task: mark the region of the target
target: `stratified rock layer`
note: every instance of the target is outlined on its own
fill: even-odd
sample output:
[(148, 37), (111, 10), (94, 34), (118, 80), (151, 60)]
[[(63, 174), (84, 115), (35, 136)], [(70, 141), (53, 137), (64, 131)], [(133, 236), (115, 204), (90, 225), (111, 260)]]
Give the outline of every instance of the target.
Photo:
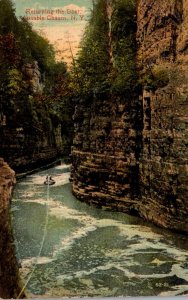
[(75, 132), (76, 132), (72, 154), (73, 170), (72, 168), (73, 191), (78, 198), (97, 205), (101, 207), (103, 206), (111, 208), (113, 207), (122, 211), (128, 212), (138, 194), (138, 167), (137, 158), (139, 151), (139, 133), (140, 129), (138, 109), (139, 105), (138, 98), (127, 94), (126, 97), (103, 95), (94, 95), (96, 96), (81, 102), (76, 106), (74, 118), (75, 124)]
[(105, 95), (97, 95), (86, 100), (82, 100), (77, 104), (74, 117), (75, 125), (75, 137), (72, 152), (72, 158), (73, 166), (72, 170), (73, 192), (77, 198), (102, 207), (107, 207), (126, 212), (137, 213), (146, 219), (164, 227), (188, 233), (188, 164), (188, 150), (187, 146), (188, 140), (188, 118), (187, 114), (188, 108), (188, 74), (186, 66), (188, 59), (188, 38), (185, 30), (188, 26), (187, 14), (188, 0), (165, 1), (139, 0), (138, 5), (138, 29), (137, 34), (138, 46), (138, 69), (141, 74), (147, 73), (154, 65), (168, 73), (169, 83), (165, 87), (152, 90), (148, 86), (144, 91), (142, 96), (138, 97), (130, 95), (119, 96)]
[(17, 298), (20, 291), (18, 269), (18, 267), (15, 255), (15, 251), (13, 242), (11, 226), (10, 225), (10, 216), (9, 212), (10, 208), (10, 203), (12, 192), (13, 187), (15, 183), (15, 174), (4, 161), (0, 157), (0, 298)]
[(139, 189), (139, 167), (138, 160), (140, 149), (140, 130), (141, 132), (140, 113), (141, 110), (138, 97), (133, 97), (130, 95), (122, 96), (97, 95), (85, 100), (81, 100), (76, 106), (74, 118), (75, 126), (75, 137), (72, 152), (72, 170), (73, 192), (76, 197), (81, 200), (102, 207), (127, 212), (134, 211), (138, 201)]
[[(32, 124), (29, 131), (26, 132), (23, 127), (10, 128), (9, 126), (0, 127), (0, 135), (1, 145), (0, 154), (9, 164), (16, 172), (26, 171), (28, 167), (28, 169), (34, 169), (55, 160), (61, 152), (62, 147), (58, 147), (56, 143), (57, 136), (55, 136), (56, 132), (55, 130), (50, 132), (43, 132), (39, 127), (38, 131), (37, 128), (33, 128), (33, 124)], [(61, 140), (61, 134), (59, 138)]]
[(159, 88), (154, 92), (149, 89), (144, 91), (142, 100), (143, 106), (143, 122), (144, 126), (143, 133), (143, 147), (140, 162), (140, 173), (141, 203), (138, 208), (140, 215), (162, 226), (188, 232), (188, 154), (188, 87), (187, 83), (188, 73), (185, 67), (188, 61), (188, 57), (185, 50), (188, 45), (187, 35), (184, 29), (188, 24), (186, 14), (188, 6), (188, 1), (148, 1), (144, 0), (139, 2), (138, 11), (138, 32), (137, 36), (140, 48), (138, 54), (138, 62), (140, 69), (144, 68), (144, 72), (148, 72), (148, 68), (157, 66), (161, 70), (168, 73), (169, 79), (168, 85), (163, 88)]

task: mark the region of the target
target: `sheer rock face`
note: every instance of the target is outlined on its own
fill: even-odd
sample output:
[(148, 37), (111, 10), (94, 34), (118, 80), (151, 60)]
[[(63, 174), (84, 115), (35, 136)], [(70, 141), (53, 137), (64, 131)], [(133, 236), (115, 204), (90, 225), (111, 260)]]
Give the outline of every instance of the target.
[(38, 94), (42, 93), (43, 89), (43, 85), (41, 82), (41, 74), (39, 68), (37, 60), (32, 63), (28, 63), (23, 66), (23, 74), (25, 78), (26, 84), (27, 82), (30, 88), (33, 93), (38, 93)]
[(17, 262), (15, 256), (15, 252), (12, 235), (12, 232), (10, 224), (10, 217), (9, 213), (10, 205), (10, 201), (13, 187), (15, 183), (15, 174), (3, 160), (4, 159), (0, 158), (0, 298), (17, 298), (20, 291), (18, 271), (18, 267)]
[[(6, 110), (8, 109), (0, 105), (0, 156), (3, 157), (14, 170), (20, 172), (30, 169), (34, 169), (55, 160), (59, 155), (69, 155), (69, 146), (67, 141), (63, 139), (61, 124), (54, 124), (50, 115), (46, 113), (45, 103), (38, 99), (38, 107), (34, 106), (32, 100), (36, 96), (40, 97), (43, 91), (43, 84), (41, 80), (42, 76), (36, 60), (35, 62), (25, 64), (22, 69), (25, 88), (30, 94), (25, 100), (25, 110), (18, 115), (16, 114), (20, 111), (19, 104), (15, 104), (20, 101), (18, 98), (11, 111)], [(47, 117), (41, 118), (42, 114)], [(25, 119), (24, 123), (22, 119)]]
[(0, 155), (4, 157), (4, 158), (15, 171), (21, 172), (27, 169), (40, 167), (40, 166), (52, 161), (57, 157), (63, 147), (60, 147), (60, 142), (58, 145), (58, 138), (61, 139), (60, 132), (53, 131), (49, 132), (44, 132), (39, 128), (34, 128), (33, 123), (26, 132), (23, 127), (11, 128), (7, 126), (0, 128), (0, 136), (1, 142)]
[(137, 57), (138, 69), (141, 76), (156, 66), (168, 74), (169, 83), (162, 87), (152, 90), (148, 87), (143, 90), (143, 95), (138, 98), (124, 95), (124, 97), (96, 96), (91, 99), (80, 101), (77, 105), (74, 118), (75, 122), (75, 138), (72, 153), (73, 166), (72, 171), (73, 191), (77, 198), (97, 205), (131, 213), (136, 212), (146, 219), (166, 228), (184, 232), (188, 232), (188, 193), (187, 189), (188, 183), (188, 130), (187, 126), (188, 122), (188, 77), (187, 65), (188, 61), (188, 38), (187, 34), (188, 20), (188, 0), (157, 1), (151, 0), (139, 0), (137, 7), (138, 29), (137, 33), (138, 49)]
[(137, 98), (133, 99), (128, 95), (125, 97), (111, 97), (108, 95), (96, 95), (94, 98), (79, 102), (76, 108), (74, 117), (75, 127), (75, 136), (72, 154), (73, 170), (72, 168), (73, 191), (78, 198), (88, 202), (93, 203), (99, 206), (113, 207), (119, 210), (127, 212), (135, 201), (138, 193), (138, 169), (137, 158), (139, 150), (139, 144), (135, 141), (140, 138), (138, 137), (139, 122), (135, 122), (137, 117), (139, 120), (138, 110), (139, 104)]
[(164, 69), (168, 71), (169, 80), (169, 84), (163, 88), (158, 88), (155, 92), (150, 90), (144, 91), (142, 99), (143, 107), (143, 147), (140, 162), (140, 175), (141, 203), (138, 208), (140, 215), (162, 226), (188, 232), (188, 192), (187, 188), (188, 184), (188, 117), (188, 74), (186, 65), (188, 62), (188, 53), (186, 50), (188, 46), (187, 32), (188, 20), (187, 15), (188, 5), (188, 1), (144, 1), (139, 1), (138, 10), (138, 31), (137, 36), (140, 48), (138, 52), (138, 64), (141, 71), (143, 66), (145, 72), (149, 63)]

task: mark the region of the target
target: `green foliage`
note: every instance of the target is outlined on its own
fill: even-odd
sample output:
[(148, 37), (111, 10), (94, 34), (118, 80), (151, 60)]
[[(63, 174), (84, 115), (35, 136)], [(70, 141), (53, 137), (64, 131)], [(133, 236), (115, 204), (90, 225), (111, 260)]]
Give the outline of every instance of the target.
[(15, 15), (15, 9), (13, 4), (11, 0), (0, 0), (0, 34), (6, 34), (12, 32), (13, 32), (17, 29), (18, 23), (18, 21)]
[(21, 61), (21, 56), (19, 47), (17, 42), (13, 34), (11, 33), (9, 33), (5, 35), (0, 35), (0, 64), (1, 68), (2, 68), (8, 69), (13, 67), (18, 67)]
[(158, 65), (154, 66), (152, 71), (155, 83), (157, 87), (162, 87), (167, 85), (169, 81), (169, 70), (166, 68), (162, 66)]
[(78, 58), (73, 66), (72, 70), (73, 82), (73, 87), (77, 92), (86, 93), (86, 94), (97, 88), (100, 88), (101, 84), (104, 86), (107, 81), (107, 75), (109, 71), (109, 58), (107, 50), (108, 46), (108, 26), (106, 10), (106, 4), (104, 0), (99, 0), (96, 5), (94, 10), (92, 12), (90, 20), (85, 32), (85, 34), (80, 46), (81, 49), (78, 55)]
[(111, 1), (112, 17), (109, 16), (108, 0), (96, 0), (90, 21), (86, 29), (84, 37), (80, 46), (81, 48), (77, 59), (72, 68), (72, 87), (78, 94), (80, 93), (89, 94), (95, 92), (108, 92), (113, 91), (121, 93), (127, 90), (131, 91), (136, 87), (137, 83), (135, 58), (136, 52), (136, 40), (135, 36), (136, 32), (136, 12), (135, 1), (129, 0), (121, 0)]
[(166, 87), (164, 86), (168, 85), (171, 72), (171, 68), (167, 67), (169, 66), (161, 65), (155, 65), (145, 73), (143, 77), (141, 79), (141, 84), (145, 86), (147, 88), (155, 90), (159, 88)]
[[(31, 25), (26, 19), (22, 18), (19, 20), (16, 18), (14, 5), (11, 0), (0, 0), (0, 35), (4, 37), (11, 34), (14, 38), (17, 44), (17, 47), (19, 47), (23, 62), (23, 63), (27, 62), (31, 62), (34, 60), (38, 61), (38, 63), (42, 71), (48, 70), (55, 62), (55, 55), (54, 51), (53, 46), (49, 44), (48, 40), (41, 36), (35, 31), (33, 30)], [(12, 49), (9, 49), (9, 53), (12, 53)], [(8, 51), (6, 55), (8, 56)]]
[(41, 36), (35, 31), (33, 30), (31, 25), (26, 19), (22, 18), (19, 23), (19, 27), (17, 32), (16, 33), (18, 39), (22, 49), (22, 55), (24, 59), (25, 62), (29, 62), (35, 60), (37, 61), (42, 71), (48, 71), (53, 64), (55, 64), (55, 52), (52, 45), (48, 42), (48, 40)]
[(21, 87), (22, 83), (22, 75), (20, 71), (16, 69), (12, 69), (8, 71), (8, 85), (7, 83), (8, 94), (16, 96), (14, 95), (16, 95), (21, 91), (22, 85)]
[(113, 7), (112, 24), (112, 32), (113, 48), (114, 64), (112, 72), (112, 88), (117, 91), (131, 90), (135, 88), (137, 79), (136, 72), (136, 61), (135, 57), (136, 53), (136, 40), (135, 36), (136, 32), (136, 12), (135, 1), (127, 0), (119, 0), (115, 2)]
[[(36, 141), (39, 136), (48, 137), (50, 134), (49, 142), (53, 141), (53, 128), (63, 124), (64, 130), (67, 139), (71, 140), (68, 134), (70, 127), (72, 133), (73, 123), (72, 119), (73, 107), (71, 100), (71, 92), (69, 86), (70, 80), (65, 62), (55, 63), (55, 53), (52, 45), (49, 44), (48, 40), (38, 34), (32, 27), (28, 21), (23, 18), (19, 20), (16, 18), (14, 6), (10, 0), (0, 0), (0, 113), (6, 114), (7, 126), (15, 128), (18, 127), (23, 127), (25, 133), (29, 135), (36, 134)], [(32, 66), (34, 61), (37, 61), (43, 78), (45, 87), (43, 93), (34, 93), (31, 87), (32, 76), (30, 79), (25, 73), (25, 66), (28, 62)]]
[(65, 82), (68, 75), (66, 63), (64, 62), (59, 62), (52, 64), (47, 73), (46, 72), (45, 85), (45, 93), (48, 94), (56, 94), (56, 96), (60, 93), (61, 95), (62, 91), (62, 86), (64, 82)]
[(45, 95), (45, 103), (47, 104), (52, 122), (56, 128), (60, 122), (63, 126), (65, 131), (67, 132), (73, 128), (73, 123), (72, 116), (74, 112), (74, 106), (72, 100), (72, 90), (70, 87), (70, 78), (65, 62), (56, 63), (47, 75), (46, 82), (45, 91), (44, 89)]

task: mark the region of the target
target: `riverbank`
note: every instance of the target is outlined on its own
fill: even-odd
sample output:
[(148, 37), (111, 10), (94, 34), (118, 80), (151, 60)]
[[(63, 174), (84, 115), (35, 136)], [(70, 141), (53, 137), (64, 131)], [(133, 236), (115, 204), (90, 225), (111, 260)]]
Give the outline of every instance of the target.
[(45, 163), (46, 164), (42, 164), (31, 166), (33, 165), (26, 167), (28, 168), (23, 168), (20, 170), (18, 169), (16, 173), (16, 179), (18, 180), (22, 179), (27, 176), (30, 175), (31, 175), (40, 171), (45, 170), (52, 167), (59, 165), (63, 162), (66, 163), (70, 163), (70, 159), (69, 157), (66, 157), (62, 158), (58, 158)]
[(16, 260), (14, 243), (13, 238), (10, 217), (10, 203), (12, 195), (13, 188), (16, 182), (15, 173), (1, 157), (0, 159), (0, 232), (1, 236), (0, 241), (0, 298), (15, 298), (18, 296), (20, 289), (20, 283), (17, 260)]

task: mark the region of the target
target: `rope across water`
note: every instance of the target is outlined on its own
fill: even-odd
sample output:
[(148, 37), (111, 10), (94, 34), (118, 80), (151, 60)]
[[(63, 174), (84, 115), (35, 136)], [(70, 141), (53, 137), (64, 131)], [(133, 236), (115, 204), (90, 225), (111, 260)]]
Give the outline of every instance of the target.
[(20, 299), (24, 292), (34, 273), (35, 272), (38, 261), (38, 260), (41, 256), (41, 255), (43, 248), (47, 232), (47, 228), (49, 216), (49, 204), (48, 206), (49, 198), (49, 194), (50, 189), (49, 185), (49, 181), (48, 180), (47, 189), (47, 195), (46, 210), (46, 214), (44, 228), (43, 235), (40, 247), (39, 252), (36, 258), (33, 266), (32, 271), (29, 276), (23, 287), (20, 292), (17, 298), (15, 299)]

